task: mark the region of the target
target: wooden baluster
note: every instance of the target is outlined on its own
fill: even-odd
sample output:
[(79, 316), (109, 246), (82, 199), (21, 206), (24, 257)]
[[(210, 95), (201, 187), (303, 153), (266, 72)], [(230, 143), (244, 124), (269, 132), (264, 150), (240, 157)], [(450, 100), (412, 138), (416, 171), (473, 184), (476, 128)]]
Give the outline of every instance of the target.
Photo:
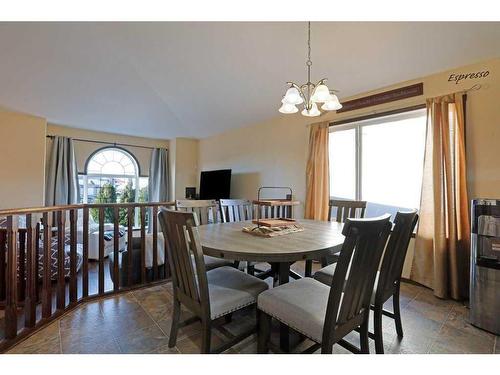
[(64, 267), (65, 255), (65, 219), (66, 213), (62, 210), (57, 211), (57, 274), (57, 301), (56, 305), (58, 310), (64, 310), (66, 306), (66, 299), (65, 292), (66, 288), (65, 283)]
[(168, 258), (167, 241), (167, 240), (164, 236), (164, 242), (163, 240), (164, 246), (163, 245), (164, 257), (164, 278), (166, 279), (170, 277), (170, 273), (171, 273), (169, 266)]
[(40, 268), (39, 264), (40, 252), (40, 234), (41, 236), (40, 227), (40, 222), (41, 214), (37, 214), (37, 219), (36, 223), (35, 236), (36, 240), (35, 241), (35, 286), (36, 299), (36, 302), (39, 303), (41, 299), (40, 294), (40, 287), (39, 289), (40, 282), (40, 278), (39, 274)]
[(25, 301), (26, 279), (26, 228), (18, 228), (18, 232), (17, 235), (19, 239), (18, 258), (18, 270), (19, 278), (17, 288), (18, 286), (18, 301)]
[(7, 236), (8, 240), (7, 249), (7, 270), (6, 293), (5, 316), (5, 337), (8, 339), (14, 339), (17, 335), (17, 234), (18, 230), (17, 225), (17, 217), (14, 219), (12, 215), (7, 216)]
[(82, 297), (85, 299), (89, 294), (89, 283), (88, 254), (89, 242), (88, 244), (89, 238), (89, 209), (86, 205), (83, 209), (83, 226), (82, 230), (83, 254), (82, 277)]
[(46, 211), (43, 214), (43, 234), (43, 269), (42, 302), (42, 318), (47, 319), (52, 315), (52, 301), (51, 278), (51, 252), (52, 232), (51, 228), (52, 224), (52, 213), (49, 215)]
[(117, 205), (114, 208), (114, 226), (113, 237), (114, 241), (113, 262), (114, 262), (113, 267), (113, 274), (114, 286), (113, 284), (114, 291), (118, 291), (120, 287), (120, 282), (119, 277), (120, 279), (119, 266), (119, 241), (120, 237), (119, 228), (119, 213), (120, 209)]
[(133, 233), (133, 209), (130, 205), (127, 209), (127, 233), (128, 237), (127, 241), (128, 259), (128, 275), (127, 286), (129, 287), (133, 285), (133, 239), (132, 241)]
[(98, 294), (100, 295), (104, 294), (104, 281), (105, 283), (104, 274), (104, 228), (105, 214), (104, 207), (99, 207), (99, 213), (98, 217), (99, 223), (99, 228), (98, 251), (98, 261), (99, 265), (98, 276)]
[(145, 233), (145, 207), (143, 206), (139, 208), (140, 212), (140, 221), (141, 221), (140, 225), (141, 247), (141, 274), (141, 283), (145, 283), (146, 281), (146, 264), (145, 260), (146, 254)]
[(78, 213), (77, 209), (71, 209), (70, 212), (70, 269), (69, 292), (69, 300), (71, 305), (77, 302), (78, 295), (77, 288), (77, 233), (76, 231), (77, 227)]
[(7, 234), (5, 229), (0, 229), (0, 301), (4, 300), (6, 296), (6, 256), (7, 238)]
[[(152, 253), (153, 269), (153, 280), (157, 280), (158, 276), (158, 243), (157, 245), (158, 239), (158, 222), (157, 218), (158, 212), (158, 207), (154, 206), (152, 210), (152, 215), (149, 219), (149, 225), (152, 225), (153, 232), (152, 235), (152, 240), (153, 242), (152, 247), (153, 255)], [(166, 266), (166, 258), (164, 261), (164, 269)]]
[(30, 328), (34, 327), (36, 322), (36, 290), (37, 286), (36, 281), (37, 266), (38, 260), (36, 256), (36, 248), (38, 241), (36, 227), (37, 229), (37, 214), (27, 214), (26, 217), (27, 241), (26, 252), (26, 262), (27, 266), (26, 273), (26, 281), (27, 291), (25, 301), (25, 327)]

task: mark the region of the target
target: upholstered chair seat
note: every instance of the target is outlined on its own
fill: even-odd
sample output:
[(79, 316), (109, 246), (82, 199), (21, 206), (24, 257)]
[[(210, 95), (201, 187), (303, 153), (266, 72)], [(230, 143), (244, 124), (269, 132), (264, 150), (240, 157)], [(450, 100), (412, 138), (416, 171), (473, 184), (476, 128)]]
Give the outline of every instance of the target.
[(257, 304), (258, 309), (262, 311), (306, 336), (318, 343), (322, 343), (322, 336), (328, 301), (330, 288), (317, 280), (310, 278), (303, 278), (266, 291), (259, 295)]
[[(234, 267), (234, 262), (225, 260), (223, 259), (204, 255), (203, 258), (205, 265), (205, 267), (207, 271), (215, 269), (215, 268), (227, 266)], [(194, 263), (194, 259), (193, 257), (193, 261)]]
[(256, 303), (258, 295), (268, 289), (268, 284), (264, 281), (242, 272), (231, 266), (219, 267), (207, 272), (208, 289), (209, 293), (211, 319), (213, 320), (245, 307)]

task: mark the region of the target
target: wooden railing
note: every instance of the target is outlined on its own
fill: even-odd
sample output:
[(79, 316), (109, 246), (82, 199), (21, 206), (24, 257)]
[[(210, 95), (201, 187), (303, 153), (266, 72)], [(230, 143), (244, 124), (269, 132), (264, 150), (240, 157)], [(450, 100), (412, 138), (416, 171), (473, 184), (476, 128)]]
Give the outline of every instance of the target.
[[(168, 279), (169, 273), (165, 248), (158, 249), (159, 227), (157, 217), (159, 207), (173, 207), (175, 202), (153, 202), (148, 203), (100, 204), (84, 204), (5, 210), (0, 210), (0, 218), (4, 223), (0, 227), (0, 352), (4, 352), (14, 344), (79, 304), (94, 298), (117, 293)], [(98, 255), (94, 262), (89, 259), (89, 235), (98, 237)], [(139, 211), (139, 225), (134, 226), (135, 210)], [(146, 252), (151, 252), (151, 266), (146, 265)], [(163, 252), (164, 265), (159, 265), (159, 251)], [(112, 240), (112, 254), (105, 254), (106, 241), (110, 250)], [(120, 237), (126, 237), (126, 246), (120, 246)], [(94, 227), (90, 232), (92, 216), (96, 217)], [(127, 269), (123, 268), (123, 261), (127, 253)], [(141, 245), (134, 249), (135, 236)], [(112, 218), (112, 223), (105, 223), (105, 217)], [(136, 252), (140, 253), (139, 259), (133, 259)], [(125, 225), (119, 224), (120, 214)], [(146, 236), (152, 236), (152, 241), (146, 241)], [(146, 228), (146, 216), (150, 225)]]

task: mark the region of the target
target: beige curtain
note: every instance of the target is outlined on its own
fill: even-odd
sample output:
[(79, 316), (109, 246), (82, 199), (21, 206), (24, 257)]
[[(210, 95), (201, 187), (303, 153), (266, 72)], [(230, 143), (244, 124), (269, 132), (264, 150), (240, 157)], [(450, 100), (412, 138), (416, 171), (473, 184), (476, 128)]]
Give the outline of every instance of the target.
[(412, 279), (433, 289), (436, 296), (442, 298), (465, 299), (468, 295), (469, 253), (470, 233), (466, 173), (465, 140), (464, 95), (460, 93), (427, 99), (427, 133), (419, 227), (416, 238), (415, 251), (411, 274)]
[(306, 171), (306, 191), (305, 214), (305, 218), (319, 220), (327, 220), (328, 216), (329, 190), (329, 124), (327, 122), (312, 124), (310, 127), (309, 148)]

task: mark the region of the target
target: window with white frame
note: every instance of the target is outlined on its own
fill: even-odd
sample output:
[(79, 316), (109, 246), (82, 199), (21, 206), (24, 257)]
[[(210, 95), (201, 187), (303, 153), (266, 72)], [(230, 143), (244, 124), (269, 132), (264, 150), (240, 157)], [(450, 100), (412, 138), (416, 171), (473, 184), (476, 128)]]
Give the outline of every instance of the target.
[[(117, 147), (108, 147), (97, 151), (91, 155), (86, 165), (85, 173), (79, 175), (80, 194), (82, 203), (92, 203), (104, 199), (110, 203), (140, 202), (144, 202), (148, 201), (148, 177), (140, 177), (138, 164), (136, 160), (129, 152)], [(105, 188), (106, 194), (110, 197), (105, 197), (102, 189)]]
[(330, 195), (333, 198), (363, 200), (368, 201), (365, 216), (372, 217), (387, 213), (394, 215), (399, 210), (418, 208), (420, 203), (426, 131), (426, 113), (425, 108), (411, 111), (344, 124), (332, 126), (329, 137)]

